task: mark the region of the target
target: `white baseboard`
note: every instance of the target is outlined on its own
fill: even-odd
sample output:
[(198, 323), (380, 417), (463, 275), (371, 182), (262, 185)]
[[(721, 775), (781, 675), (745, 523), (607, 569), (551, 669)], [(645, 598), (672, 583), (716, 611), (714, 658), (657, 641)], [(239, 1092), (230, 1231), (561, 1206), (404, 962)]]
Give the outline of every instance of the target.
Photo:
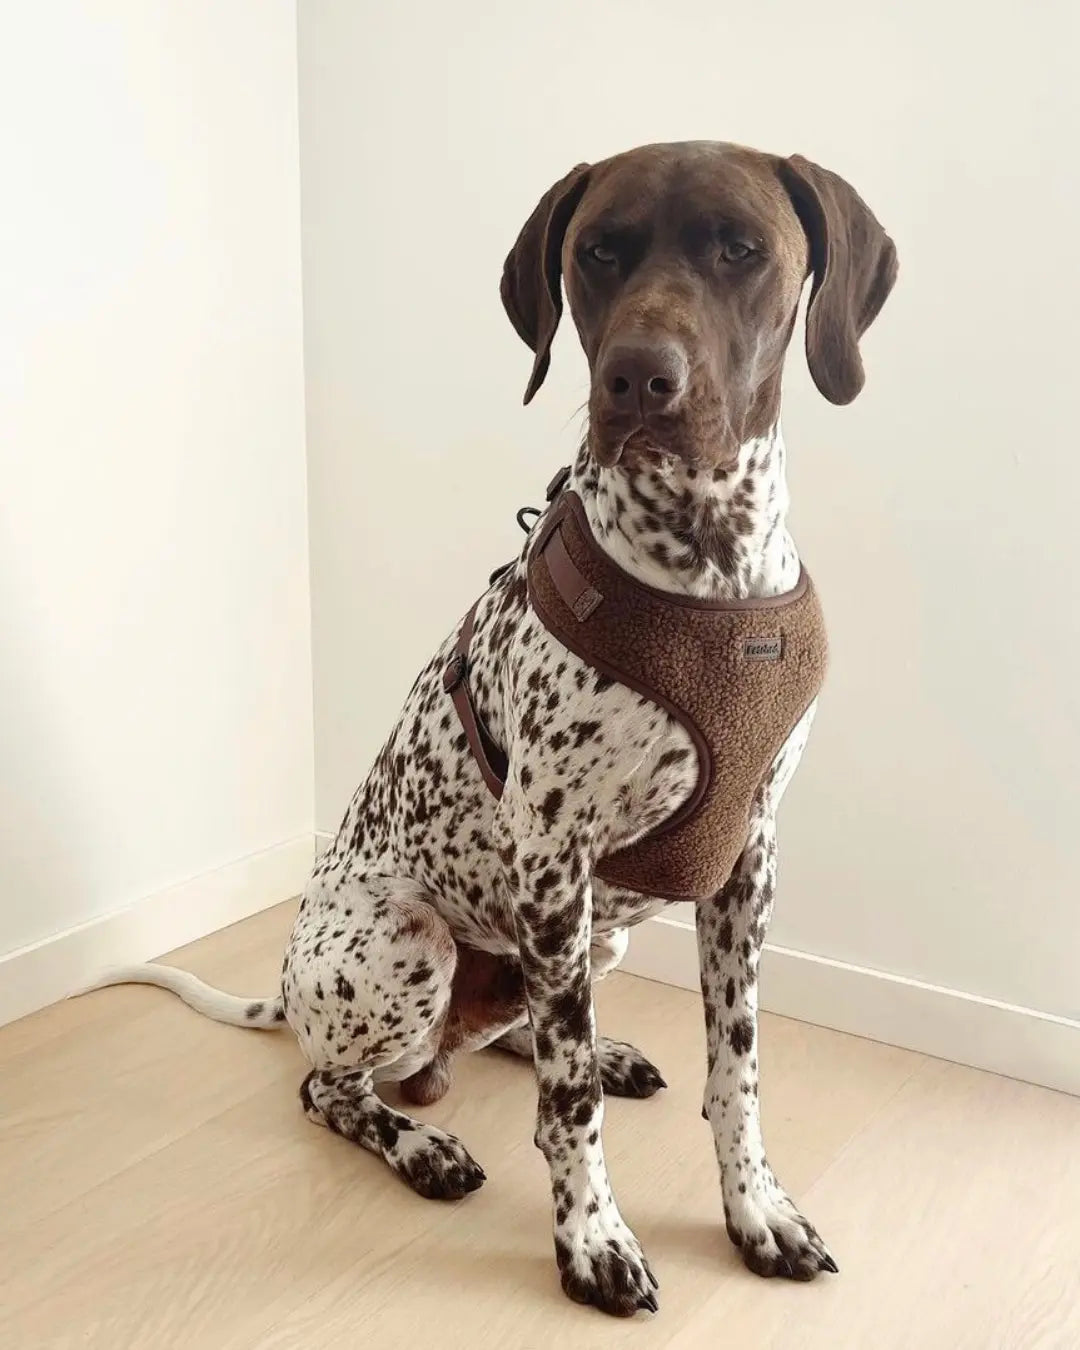
[[(767, 946), (762, 962), (761, 1005), (770, 1012), (898, 1046), (1080, 1096), (1080, 1022), (930, 984), (781, 947)], [(690, 924), (661, 915), (634, 929), (623, 971), (692, 990), (700, 989), (695, 931)]]
[[(789, 949), (767, 945), (762, 968), (762, 1006), (770, 1012), (947, 1059), (1080, 1096), (1080, 1022)], [(300, 893), (314, 861), (334, 836), (320, 832), (301, 836), (149, 896), (120, 911), (103, 916), (0, 958), (0, 1025), (26, 1015), (81, 988), (106, 966), (149, 959), (220, 929)], [(695, 932), (687, 922), (662, 915), (634, 929), (624, 971), (694, 991), (699, 987)]]
[(314, 836), (306, 834), (144, 898), (127, 907), (62, 932), (0, 958), (0, 1026), (74, 993), (108, 966), (146, 960), (197, 939), (298, 894), (306, 882), (314, 856)]

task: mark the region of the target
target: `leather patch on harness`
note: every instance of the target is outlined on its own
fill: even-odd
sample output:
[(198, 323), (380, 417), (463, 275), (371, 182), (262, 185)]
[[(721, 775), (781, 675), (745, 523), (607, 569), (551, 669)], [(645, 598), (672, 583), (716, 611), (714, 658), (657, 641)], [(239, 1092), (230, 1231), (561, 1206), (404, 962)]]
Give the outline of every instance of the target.
[(583, 622), (591, 616), (603, 600), (602, 594), (588, 582), (571, 559), (562, 536), (561, 528), (557, 528), (550, 534), (543, 547), (543, 555), (553, 583), (562, 598), (578, 621)]

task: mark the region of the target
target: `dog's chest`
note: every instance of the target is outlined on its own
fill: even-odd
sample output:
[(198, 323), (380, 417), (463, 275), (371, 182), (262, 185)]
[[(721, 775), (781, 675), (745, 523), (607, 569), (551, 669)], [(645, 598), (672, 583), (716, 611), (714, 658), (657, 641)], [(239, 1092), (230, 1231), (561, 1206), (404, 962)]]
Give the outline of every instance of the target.
[(634, 926), (663, 911), (671, 902), (623, 890), (596, 879), (593, 884), (593, 930), (600, 933)]
[[(696, 779), (696, 761), (686, 733), (664, 711), (623, 686), (603, 679), (549, 635), (528, 607), (523, 580), (515, 572), (488, 595), (479, 610), (470, 679), (477, 707), (492, 734), (533, 778), (538, 792), (563, 794), (569, 810), (586, 801), (594, 815), (594, 847), (606, 853), (639, 837), (683, 802)], [(448, 639), (417, 679), (391, 735), (350, 807), (335, 846), (358, 870), (399, 872), (423, 884), (461, 942), (502, 952), (516, 946), (514, 924), (493, 839), (497, 801), (485, 786), (441, 681), (453, 644)], [(599, 932), (637, 922), (661, 906), (650, 898), (596, 882), (593, 919)]]

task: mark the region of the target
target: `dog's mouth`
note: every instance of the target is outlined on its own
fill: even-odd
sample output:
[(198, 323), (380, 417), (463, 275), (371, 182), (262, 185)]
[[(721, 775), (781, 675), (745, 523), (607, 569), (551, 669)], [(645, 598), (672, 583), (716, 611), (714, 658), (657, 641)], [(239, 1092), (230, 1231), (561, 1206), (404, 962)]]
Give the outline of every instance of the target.
[(591, 424), (590, 429), (590, 449), (597, 462), (606, 467), (614, 466), (624, 460), (635, 461), (643, 457), (659, 457), (685, 458), (678, 440), (671, 427), (665, 428), (638, 420), (629, 423), (612, 420)]
[(655, 436), (650, 434), (644, 426), (639, 426), (623, 438), (620, 448), (620, 457), (628, 455), (648, 449), (659, 450)]

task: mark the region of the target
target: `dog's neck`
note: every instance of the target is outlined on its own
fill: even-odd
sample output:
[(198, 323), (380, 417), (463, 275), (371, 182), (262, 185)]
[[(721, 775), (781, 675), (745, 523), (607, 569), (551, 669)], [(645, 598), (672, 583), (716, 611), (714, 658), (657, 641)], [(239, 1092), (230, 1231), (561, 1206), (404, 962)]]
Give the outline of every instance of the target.
[(569, 484), (582, 498), (595, 538), (618, 565), (637, 578), (659, 589), (711, 600), (758, 599), (785, 593), (796, 585), (801, 566), (786, 524), (788, 501), (783, 443), (778, 424), (765, 436), (744, 445), (732, 470), (693, 469), (670, 456), (638, 451), (631, 463), (621, 462), (613, 467), (599, 467), (584, 445), (577, 457)]

